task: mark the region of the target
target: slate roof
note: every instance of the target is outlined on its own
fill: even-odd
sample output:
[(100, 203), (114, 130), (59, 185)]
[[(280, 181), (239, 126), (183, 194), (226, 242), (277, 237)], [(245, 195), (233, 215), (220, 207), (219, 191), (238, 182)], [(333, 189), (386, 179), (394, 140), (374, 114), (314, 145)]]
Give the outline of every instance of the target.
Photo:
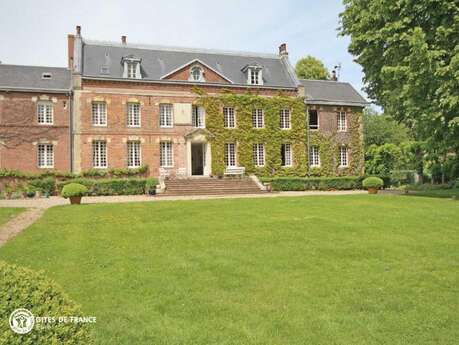
[(300, 82), (305, 88), (306, 103), (311, 104), (322, 104), (354, 106), (365, 106), (369, 104), (354, 88), (350, 83), (344, 82), (320, 80), (309, 80), (299, 79)]
[(119, 43), (91, 41), (85, 40), (83, 44), (83, 77), (113, 78), (121, 79), (123, 75), (123, 67), (121, 63), (122, 57), (133, 56), (141, 59), (142, 80), (153, 81), (159, 81), (164, 76), (196, 59), (202, 62), (228, 79), (235, 85), (242, 85), (247, 86), (247, 76), (242, 70), (246, 65), (258, 64), (263, 66), (263, 73), (264, 87), (296, 88), (296, 79), (291, 73), (291, 68), (278, 55), (272, 54), (242, 53), (219, 51), (214, 50), (135, 45), (131, 44), (124, 45)]
[[(70, 90), (71, 86), (71, 73), (67, 68), (30, 66), (0, 64), (0, 89), (5, 90), (44, 91), (65, 92)], [(42, 77), (43, 73), (50, 73), (52, 77), (49, 79), (43, 79)]]

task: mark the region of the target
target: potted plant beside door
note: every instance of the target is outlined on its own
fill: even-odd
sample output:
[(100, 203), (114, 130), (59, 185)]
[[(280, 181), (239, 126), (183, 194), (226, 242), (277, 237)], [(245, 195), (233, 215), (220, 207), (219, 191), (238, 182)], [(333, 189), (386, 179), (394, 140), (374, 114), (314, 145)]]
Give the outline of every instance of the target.
[(88, 193), (88, 191), (87, 187), (81, 184), (75, 183), (69, 183), (63, 187), (61, 195), (65, 198), (69, 198), (71, 204), (80, 204), (81, 202), (81, 198)]
[(367, 189), (369, 194), (377, 194), (379, 189), (384, 185), (384, 183), (382, 179), (378, 177), (368, 177), (363, 180), (362, 183), (363, 188)]

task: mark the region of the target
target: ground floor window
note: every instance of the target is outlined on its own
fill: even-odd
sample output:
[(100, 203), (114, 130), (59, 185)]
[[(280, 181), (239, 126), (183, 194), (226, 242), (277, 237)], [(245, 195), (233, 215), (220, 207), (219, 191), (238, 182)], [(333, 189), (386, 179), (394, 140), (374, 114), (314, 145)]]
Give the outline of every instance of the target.
[(253, 144), (253, 161), (254, 165), (260, 167), (265, 165), (265, 155), (264, 144)]
[(340, 146), (339, 149), (339, 166), (342, 167), (347, 167), (348, 165), (348, 151), (347, 147), (343, 146)]
[(128, 167), (131, 168), (136, 168), (141, 166), (141, 159), (140, 142), (136, 141), (131, 141), (127, 143), (128, 151)]
[(38, 167), (41, 168), (53, 168), (54, 166), (54, 154), (53, 145), (51, 144), (39, 144), (38, 147)]
[(291, 144), (282, 144), (281, 147), (281, 164), (283, 167), (287, 167), (292, 166), (292, 155)]
[(93, 141), (93, 146), (92, 144), (93, 152), (93, 167), (96, 168), (107, 168), (107, 151), (106, 142), (104, 141)]
[(310, 166), (313, 167), (319, 167), (320, 165), (320, 160), (319, 147), (317, 146), (311, 146), (309, 152), (309, 158)]
[(166, 141), (168, 142), (161, 142), (160, 145), (160, 166), (163, 167), (172, 167), (173, 165), (173, 157), (172, 146), (172, 142)]
[(225, 165), (228, 167), (232, 167), (236, 166), (236, 159), (235, 144), (233, 143), (226, 143), (225, 146), (225, 156), (224, 154), (225, 161)]

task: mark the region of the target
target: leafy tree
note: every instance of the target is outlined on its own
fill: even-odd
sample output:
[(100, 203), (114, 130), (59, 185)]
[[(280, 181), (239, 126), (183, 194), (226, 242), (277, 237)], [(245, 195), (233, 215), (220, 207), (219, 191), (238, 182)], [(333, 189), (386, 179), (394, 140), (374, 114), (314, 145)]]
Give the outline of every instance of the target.
[(364, 133), (365, 147), (369, 147), (371, 145), (382, 145), (388, 143), (399, 145), (404, 142), (411, 140), (410, 136), (407, 129), (404, 125), (397, 123), (393, 118), (388, 115), (382, 114), (381, 115), (365, 109), (363, 117), (364, 123)]
[(365, 154), (365, 170), (367, 174), (372, 175), (377, 175), (381, 177), (386, 178), (390, 177), (392, 171), (400, 168), (401, 159), (402, 155), (402, 151), (397, 145), (391, 144), (385, 144), (379, 146), (375, 145), (371, 145), (367, 150)]
[(302, 79), (325, 80), (330, 79), (330, 74), (328, 70), (323, 63), (323, 62), (316, 58), (309, 55), (300, 59), (296, 64), (295, 70), (298, 78)]
[[(345, 9), (341, 16), (341, 34), (352, 37), (349, 49), (363, 69), (367, 93), (373, 99), (398, 121), (404, 123), (416, 136), (416, 140), (425, 141), (425, 148), (443, 156), (450, 152), (459, 154), (459, 2), (448, 0), (344, 0)], [(422, 152), (418, 150), (417, 155), (421, 156)]]

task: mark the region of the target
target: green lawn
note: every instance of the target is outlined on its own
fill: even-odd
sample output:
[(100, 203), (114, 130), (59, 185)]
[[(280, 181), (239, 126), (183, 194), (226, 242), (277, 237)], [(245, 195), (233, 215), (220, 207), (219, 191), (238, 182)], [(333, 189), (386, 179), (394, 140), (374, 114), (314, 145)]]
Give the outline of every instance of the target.
[(20, 208), (0, 208), (0, 226), (7, 222), (8, 221), (12, 218), (16, 216), (20, 213), (24, 211), (26, 209)]
[(102, 205), (63, 206), (50, 209), (37, 223), (0, 249), (0, 259), (45, 271), (66, 289), (70, 296), (82, 305), (85, 314), (97, 316), (94, 334), (98, 344), (242, 344), (277, 345), (440, 344), (456, 344), (459, 337), (459, 202), (452, 200), (394, 196), (350, 196), (212, 200)]
[(409, 191), (408, 196), (422, 196), (427, 197), (446, 198), (450, 198), (454, 197), (458, 199), (459, 199), (459, 188), (453, 188), (449, 189), (443, 189), (421, 190), (417, 190)]

